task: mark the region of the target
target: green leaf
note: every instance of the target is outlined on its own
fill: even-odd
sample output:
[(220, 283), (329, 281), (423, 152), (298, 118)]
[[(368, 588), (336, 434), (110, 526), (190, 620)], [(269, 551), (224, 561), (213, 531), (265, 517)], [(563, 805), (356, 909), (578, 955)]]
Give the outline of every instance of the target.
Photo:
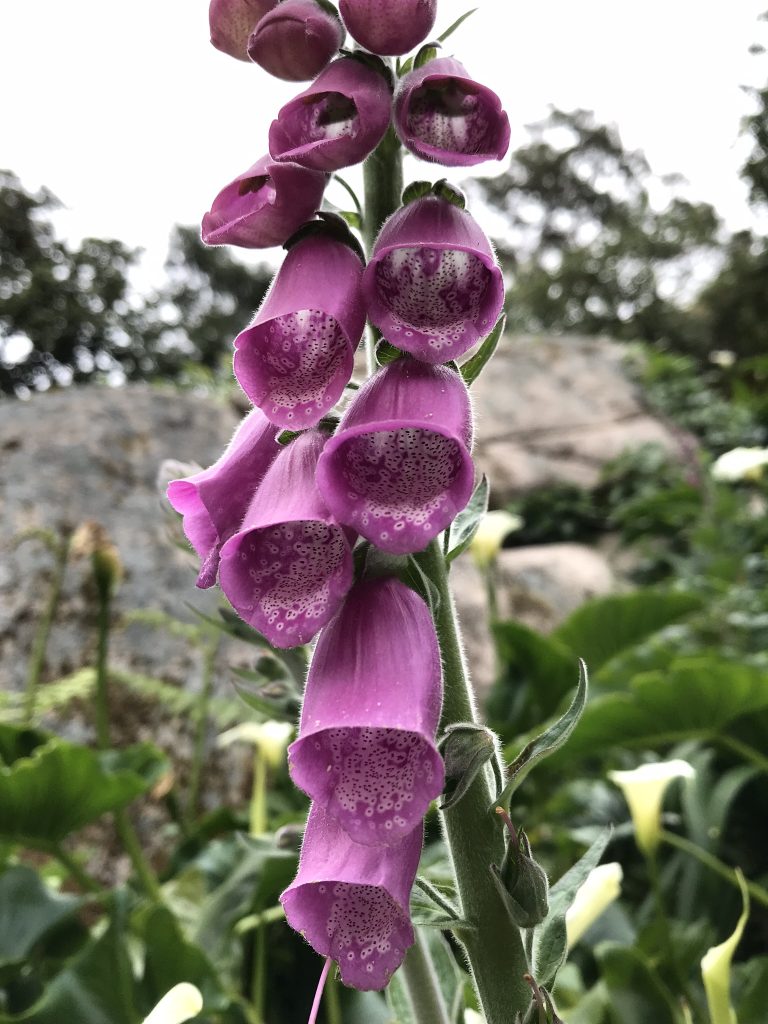
[(633, 680), (627, 692), (600, 695), (591, 701), (582, 718), (580, 726), (568, 747), (567, 758), (571, 764), (577, 758), (606, 752), (620, 746), (649, 749), (657, 749), (683, 740), (707, 738), (723, 731), (738, 718), (768, 709), (768, 672), (745, 664), (721, 660), (713, 656), (678, 658), (667, 670), (644, 673)]
[(507, 317), (503, 313), (491, 332), (485, 339), (473, 356), (472, 356), (461, 365), (460, 371), (464, 380), (468, 387), (476, 380), (493, 355), (504, 332)]
[(768, 1006), (768, 955), (750, 960), (744, 964), (734, 965), (733, 972), (734, 1002), (738, 1024), (764, 1024), (766, 1006)]
[(446, 29), (438, 38), (438, 42), (444, 42), (460, 27), (463, 22), (476, 12), (477, 8), (469, 10), (463, 14)]
[(435, 927), (442, 930), (457, 929), (465, 930), (470, 927), (467, 922), (461, 919), (455, 905), (456, 895), (455, 890), (437, 885), (422, 877), (416, 877), (410, 903), (411, 918), (414, 924), (424, 927)]
[(609, 1021), (613, 1024), (679, 1024), (680, 1019), (675, 1000), (647, 959), (635, 949), (621, 946), (615, 943), (600, 944), (596, 952), (603, 980), (608, 990)]
[(446, 543), (447, 549), (446, 560), (449, 564), (468, 547), (476, 533), (488, 508), (490, 487), (487, 476), (484, 474), (475, 488), (467, 505), (458, 515), (446, 533)]
[(467, 792), (481, 770), (496, 753), (495, 737), (487, 728), (476, 723), (457, 723), (447, 728), (438, 745), (445, 761), (445, 787), (440, 810), (447, 811), (456, 806)]
[(414, 555), (408, 555), (406, 565), (402, 580), (413, 589), (427, 603), (433, 618), (436, 618), (439, 612), (441, 600), (439, 592), (435, 584), (422, 569)]
[(572, 702), (564, 715), (540, 735), (530, 742), (525, 747), (508, 768), (507, 777), (508, 781), (502, 793), (492, 806), (499, 805), (508, 811), (513, 794), (536, 764), (553, 754), (565, 744), (573, 732), (586, 707), (588, 695), (588, 675), (586, 665), (580, 659), (579, 664), (579, 680), (577, 690)]
[(376, 346), (375, 355), (377, 364), (381, 367), (387, 366), (402, 357), (405, 354), (400, 350), (385, 340), (380, 340)]
[(417, 69), (422, 67), (427, 63), (437, 57), (438, 47), (433, 43), (428, 43), (421, 47), (417, 53), (414, 60), (414, 68)]
[(539, 984), (551, 988), (567, 954), (566, 913), (573, 902), (577, 892), (593, 868), (597, 866), (609, 842), (612, 830), (606, 829), (595, 841), (575, 865), (549, 889), (549, 911), (544, 921), (535, 929), (533, 942), (532, 973)]
[(74, 896), (56, 893), (44, 885), (38, 874), (30, 868), (23, 866), (13, 866), (0, 875), (0, 968), (23, 961), (46, 934), (77, 911), (82, 904), (82, 900)]
[(414, 60), (412, 55), (405, 61), (400, 65), (398, 73), (399, 77), (402, 77), (409, 73), (413, 70), (413, 66)]
[[(689, 594), (648, 590), (628, 594), (614, 595), (594, 600), (582, 606), (554, 631), (553, 637), (570, 648), (577, 655), (587, 661), (593, 674), (597, 672), (613, 658), (625, 650), (636, 645), (664, 627), (685, 617), (701, 608), (702, 602), (699, 597)], [(614, 681), (605, 674), (607, 683)]]
[[(153, 772), (149, 745), (140, 745), (122, 752), (99, 752), (52, 737), (46, 742), (39, 742), (27, 756), (19, 756), (9, 765), (0, 768), (0, 838), (45, 850), (105, 812), (123, 807), (151, 786)], [(29, 730), (18, 730), (23, 735)]]
[[(452, 952), (445, 939), (435, 930), (418, 930), (417, 941), (422, 944), (423, 954), (429, 961), (442, 998), (444, 1017), (451, 1024), (458, 1024), (463, 1007), (463, 978)], [(422, 1024), (422, 1017), (417, 1015), (408, 992), (408, 985), (405, 972), (401, 970), (393, 976), (387, 988), (386, 994), (387, 1002), (397, 1024)]]

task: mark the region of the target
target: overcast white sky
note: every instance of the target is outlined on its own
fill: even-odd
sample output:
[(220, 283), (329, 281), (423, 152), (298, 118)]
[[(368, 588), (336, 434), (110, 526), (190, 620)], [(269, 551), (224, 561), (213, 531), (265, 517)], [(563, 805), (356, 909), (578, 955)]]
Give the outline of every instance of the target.
[[(219, 188), (266, 151), (266, 130), (277, 108), (303, 87), (274, 81), (258, 67), (238, 62), (214, 50), (208, 41), (207, 0), (132, 0), (128, 4), (97, 0), (0, 0), (0, 166), (14, 170), (29, 189), (46, 183), (68, 207), (57, 223), (72, 239), (88, 234), (116, 237), (147, 250), (150, 274), (158, 275), (173, 222), (197, 222)], [(524, 125), (545, 116), (548, 104), (594, 109), (600, 119), (617, 122), (626, 145), (644, 150), (657, 174), (679, 171), (690, 180), (690, 195), (713, 202), (734, 227), (750, 221), (737, 171), (744, 149), (737, 141), (739, 122), (750, 106), (739, 85), (764, 81), (767, 62), (748, 55), (748, 46), (768, 33), (756, 19), (768, 0), (577, 0), (539, 0), (523, 3), (500, 0), (474, 0), (479, 9), (447, 44), (475, 76), (501, 93), (513, 125), (512, 147), (525, 141)], [(437, 28), (441, 31), (471, 5), (470, 0), (440, 0)], [(503, 165), (488, 163), (478, 170), (486, 175)]]

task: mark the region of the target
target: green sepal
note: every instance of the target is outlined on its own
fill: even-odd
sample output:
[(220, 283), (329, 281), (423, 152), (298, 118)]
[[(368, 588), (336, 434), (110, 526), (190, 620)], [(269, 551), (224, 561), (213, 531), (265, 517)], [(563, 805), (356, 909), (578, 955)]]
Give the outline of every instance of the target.
[(405, 61), (400, 65), (397, 72), (399, 77), (401, 78), (410, 73), (413, 69), (414, 63), (414, 59), (412, 55)]
[(432, 185), (432, 193), (437, 197), (449, 202), (453, 205), (462, 210), (466, 210), (466, 197), (463, 191), (451, 183), (446, 179), (440, 179)]
[(428, 181), (420, 180), (411, 182), (403, 191), (401, 201), (403, 206), (432, 194), (432, 183)]
[(308, 221), (297, 229), (284, 244), (283, 248), (288, 251), (301, 241), (311, 237), (328, 237), (347, 245), (360, 259), (365, 265), (365, 256), (363, 248), (359, 240), (352, 232), (348, 223), (342, 215), (331, 211), (322, 210), (317, 213), (317, 219)]
[(445, 777), (446, 783), (440, 810), (447, 811), (455, 807), (467, 792), (484, 766), (496, 754), (496, 742), (494, 734), (487, 728), (476, 723), (455, 723), (448, 728), (437, 744), (445, 763)]
[(382, 339), (377, 343), (375, 351), (375, 357), (377, 364), (381, 367), (389, 365), (404, 356), (404, 352), (394, 346), (386, 340)]
[(530, 844), (524, 830), (508, 835), (505, 854), (500, 868), (493, 863), (490, 867), (492, 876), (509, 914), (516, 926), (522, 928), (532, 928), (546, 919), (549, 908), (549, 886), (545, 872), (532, 856)]
[(485, 339), (473, 356), (462, 364), (460, 371), (465, 383), (469, 387), (478, 377), (495, 352), (504, 331), (506, 323), (506, 315), (502, 314), (491, 332)]
[(413, 65), (414, 69), (420, 68), (437, 57), (438, 50), (440, 47), (440, 43), (436, 41), (424, 44), (416, 54)]

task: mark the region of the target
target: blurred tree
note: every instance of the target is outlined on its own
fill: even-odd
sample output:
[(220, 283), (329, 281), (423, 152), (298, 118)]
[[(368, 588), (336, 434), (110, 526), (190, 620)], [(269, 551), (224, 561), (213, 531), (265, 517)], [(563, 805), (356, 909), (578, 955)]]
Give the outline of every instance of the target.
[(58, 385), (96, 380), (200, 379), (190, 368), (215, 369), (266, 290), (271, 273), (264, 267), (248, 268), (236, 262), (224, 250), (204, 248), (193, 226), (174, 229), (168, 263), (169, 281), (157, 295), (138, 297), (129, 279), (141, 253), (116, 240), (87, 238), (76, 247), (57, 239), (49, 215), (61, 204), (47, 188), (31, 194), (11, 171), (0, 171), (0, 393), (20, 395)]
[(511, 327), (524, 331), (549, 330), (609, 335), (615, 338), (664, 342), (677, 348), (696, 352), (706, 345), (706, 326), (688, 307), (703, 263), (715, 267), (723, 229), (713, 206), (672, 195), (661, 209), (650, 193), (679, 184), (678, 176), (655, 181), (642, 153), (625, 150), (616, 128), (598, 124), (590, 111), (578, 110), (569, 113), (553, 109), (547, 119), (530, 127), (532, 142), (514, 152), (509, 170), (495, 179), (481, 179), (477, 185), (484, 199), (504, 215), (511, 229), (496, 245), (510, 280), (507, 304)]

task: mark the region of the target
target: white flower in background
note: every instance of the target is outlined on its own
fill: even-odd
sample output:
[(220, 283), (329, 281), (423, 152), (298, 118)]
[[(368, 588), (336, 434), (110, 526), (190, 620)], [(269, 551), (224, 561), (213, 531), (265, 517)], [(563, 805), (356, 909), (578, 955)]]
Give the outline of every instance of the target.
[(732, 350), (722, 349), (710, 351), (709, 356), (710, 362), (723, 368), (729, 368), (736, 364), (736, 354)]
[(181, 983), (172, 988), (160, 1001), (142, 1024), (183, 1024), (196, 1016), (203, 1010), (203, 999), (201, 993), (194, 985), (187, 983)]
[(293, 727), (290, 723), (268, 720), (260, 723), (254, 722), (246, 722), (238, 725), (222, 733), (218, 738), (217, 744), (221, 747), (225, 747), (237, 742), (247, 742), (258, 748), (267, 763), (274, 768), (280, 765), (293, 732)]
[(737, 447), (723, 454), (716, 459), (711, 468), (711, 474), (714, 479), (721, 482), (735, 482), (745, 480), (757, 480), (761, 478), (764, 468), (768, 463), (768, 449), (753, 447)]
[(669, 784), (676, 778), (691, 778), (695, 775), (693, 767), (687, 762), (682, 760), (665, 761), (645, 764), (631, 771), (613, 771), (608, 773), (609, 778), (622, 789), (630, 810), (635, 830), (638, 845), (645, 855), (653, 855), (660, 841), (661, 825), (661, 811), (664, 795)]
[(620, 896), (623, 873), (621, 865), (615, 861), (597, 867), (590, 872), (585, 881), (577, 891), (573, 902), (566, 914), (566, 923), (568, 947), (572, 948), (612, 902)]
[(476, 1011), (469, 1008), (465, 1010), (464, 1017), (464, 1024), (485, 1024), (485, 1019)]
[(730, 969), (733, 956), (742, 936), (749, 914), (749, 896), (744, 877), (740, 870), (736, 868), (736, 873), (742, 893), (743, 908), (742, 913), (731, 936), (720, 945), (710, 948), (701, 960), (701, 967), (711, 1024), (737, 1024), (737, 1018), (730, 1001)]
[(504, 510), (496, 510), (485, 514), (469, 546), (470, 551), (479, 567), (486, 568), (494, 561), (507, 535), (522, 528), (523, 522), (521, 517), (510, 513)]

